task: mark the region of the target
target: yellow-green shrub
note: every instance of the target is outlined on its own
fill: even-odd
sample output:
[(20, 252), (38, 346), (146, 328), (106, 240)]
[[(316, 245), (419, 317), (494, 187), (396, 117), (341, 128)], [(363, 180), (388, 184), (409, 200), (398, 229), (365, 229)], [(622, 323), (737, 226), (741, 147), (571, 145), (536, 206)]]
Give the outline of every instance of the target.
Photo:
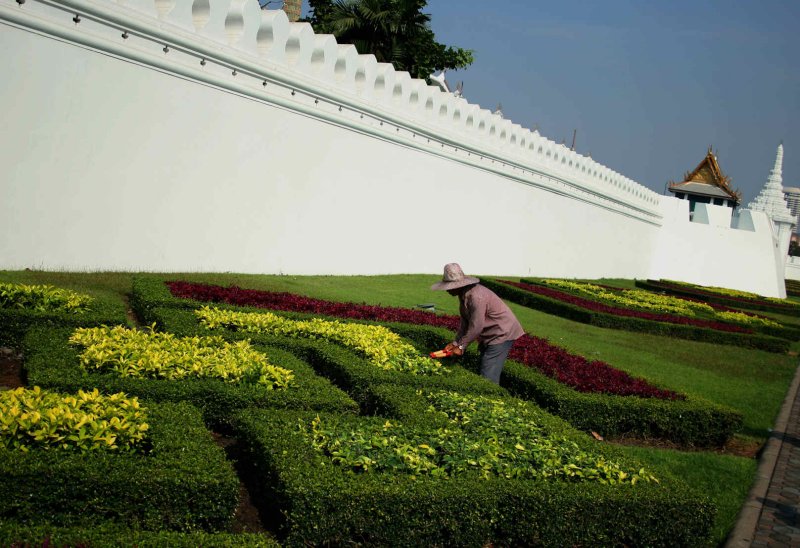
[(92, 297), (69, 290), (47, 285), (32, 285), (9, 283), (0, 283), (0, 308), (16, 308), (34, 310), (42, 312), (64, 311), (81, 312), (88, 310)]
[(97, 389), (91, 392), (78, 391), (77, 395), (66, 395), (42, 390), (36, 386), (32, 389), (21, 388), (0, 392), (0, 443), (4, 448), (25, 451), (35, 448), (77, 449), (83, 451), (106, 450), (132, 451), (141, 446), (148, 428), (146, 409), (140, 406), (137, 398), (129, 398), (124, 394), (100, 395)]
[(323, 320), (318, 318), (307, 320), (293, 320), (267, 312), (239, 312), (208, 307), (194, 311), (202, 323), (210, 329), (225, 327), (251, 332), (302, 338), (330, 340), (357, 351), (369, 359), (373, 365), (385, 370), (403, 371), (418, 374), (440, 374), (450, 372), (435, 360), (420, 355), (413, 346), (403, 341), (400, 336), (383, 326)]
[(116, 372), (119, 376), (178, 380), (189, 378), (215, 378), (232, 383), (259, 383), (270, 389), (287, 388), (291, 383), (294, 376), (292, 371), (268, 363), (266, 356), (252, 348), (248, 341), (229, 343), (218, 337), (177, 337), (173, 334), (134, 330), (118, 326), (112, 327), (102, 326), (94, 328), (78, 328), (70, 338), (70, 343), (85, 347), (80, 356), (81, 365), (88, 369)]

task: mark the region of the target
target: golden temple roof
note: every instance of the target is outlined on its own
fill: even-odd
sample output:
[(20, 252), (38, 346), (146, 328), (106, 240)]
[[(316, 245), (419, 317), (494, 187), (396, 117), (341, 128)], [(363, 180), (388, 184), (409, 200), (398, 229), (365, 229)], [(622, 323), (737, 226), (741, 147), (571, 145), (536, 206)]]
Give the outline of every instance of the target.
[(710, 146), (707, 154), (694, 170), (686, 173), (683, 182), (679, 183), (670, 182), (669, 190), (673, 192), (680, 191), (690, 193), (718, 197), (723, 196), (732, 199), (738, 205), (741, 200), (741, 192), (730, 188), (730, 178), (724, 175), (720, 168), (716, 157)]

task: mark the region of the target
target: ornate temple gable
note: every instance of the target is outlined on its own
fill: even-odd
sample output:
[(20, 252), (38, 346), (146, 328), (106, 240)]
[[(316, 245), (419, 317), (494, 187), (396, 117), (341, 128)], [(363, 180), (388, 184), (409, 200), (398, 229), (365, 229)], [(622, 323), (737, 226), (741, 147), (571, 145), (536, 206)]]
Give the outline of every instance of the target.
[(710, 146), (707, 154), (694, 170), (686, 173), (683, 182), (679, 183), (670, 182), (669, 190), (674, 193), (680, 192), (697, 196), (707, 196), (717, 198), (722, 197), (732, 200), (737, 206), (741, 201), (741, 193), (730, 188), (730, 178), (723, 173)]

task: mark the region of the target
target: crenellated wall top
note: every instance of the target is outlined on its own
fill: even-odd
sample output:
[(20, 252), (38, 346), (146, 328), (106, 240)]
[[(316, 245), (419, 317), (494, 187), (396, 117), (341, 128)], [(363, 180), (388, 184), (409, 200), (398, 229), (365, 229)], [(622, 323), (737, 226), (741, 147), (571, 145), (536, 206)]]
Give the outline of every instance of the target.
[[(338, 44), (332, 35), (315, 34), (309, 23), (291, 23), (282, 10), (260, 10), (257, 0), (1, 0), (0, 17), (16, 25), (37, 25), (46, 32), (187, 77), (388, 140), (436, 154), (575, 199), (586, 201), (653, 224), (660, 224), (660, 194), (591, 159), (526, 128), (404, 72), (396, 71), (391, 64), (378, 62), (373, 55), (359, 54), (353, 45)], [(34, 20), (28, 15), (47, 16)]]

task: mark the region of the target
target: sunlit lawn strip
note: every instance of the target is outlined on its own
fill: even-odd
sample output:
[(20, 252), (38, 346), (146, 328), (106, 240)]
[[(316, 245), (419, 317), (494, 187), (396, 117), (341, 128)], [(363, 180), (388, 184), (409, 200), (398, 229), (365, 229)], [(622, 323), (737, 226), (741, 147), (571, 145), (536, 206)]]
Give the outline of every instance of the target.
[(147, 401), (147, 449), (143, 452), (118, 452), (103, 450), (60, 450), (33, 448), (25, 452), (9, 448), (0, 448), (0, 519), (13, 518), (22, 522), (34, 523), (44, 517), (55, 526), (70, 526), (112, 522), (153, 530), (222, 530), (229, 526), (238, 498), (239, 482), (222, 449), (216, 446), (196, 409), (186, 404), (159, 404)]
[(661, 315), (609, 306), (544, 287), (502, 280), (483, 279), (482, 282), (502, 297), (522, 305), (572, 320), (600, 327), (619, 329), (721, 344), (727, 344), (776, 352), (786, 352), (790, 345), (790, 340), (759, 333), (755, 333), (750, 329), (734, 325), (710, 322), (721, 325), (720, 329), (694, 324), (703, 321), (692, 318), (678, 318), (674, 321), (665, 321), (650, 319)]
[(800, 316), (800, 305), (787, 301), (783, 303), (772, 300), (747, 298), (735, 295), (727, 295), (722, 293), (709, 291), (705, 288), (689, 284), (678, 284), (664, 280), (636, 280), (635, 285), (640, 288), (652, 291), (661, 291), (672, 295), (694, 297), (710, 303), (716, 303), (738, 308), (752, 310), (779, 312), (787, 315)]
[[(278, 538), (288, 545), (323, 545), (344, 538), (357, 538), (366, 545), (529, 545), (534, 538), (541, 545), (641, 545), (688, 544), (707, 538), (713, 519), (713, 505), (670, 477), (659, 477), (661, 483), (641, 481), (612, 484), (596, 481), (597, 467), (589, 466), (583, 479), (578, 474), (583, 468), (555, 447), (560, 446), (604, 468), (619, 466), (640, 477), (640, 466), (614, 453), (612, 448), (594, 450), (585, 435), (582, 441), (536, 411), (527, 414), (515, 407), (512, 414), (528, 426), (510, 422), (494, 432), (496, 446), (483, 440), (482, 428), (492, 429), (492, 419), (476, 416), (473, 427), (458, 422), (474, 410), (468, 396), (465, 408), (448, 408), (445, 428), (426, 428), (422, 421), (409, 426), (384, 418), (282, 413), (241, 412), (236, 422), (237, 435), (244, 443), (263, 497), (273, 502), (286, 519)], [(531, 416), (545, 431), (530, 427)], [(562, 472), (546, 473), (550, 465)], [(618, 470), (610, 475), (622, 477)]]
[[(345, 303), (336, 303), (289, 294), (215, 286), (185, 282), (172, 282), (170, 287), (178, 296), (198, 300), (229, 303), (241, 306), (254, 306), (262, 308), (274, 307), (279, 310), (288, 310), (370, 321), (398, 322), (441, 327), (457, 331), (460, 321), (457, 316), (437, 315), (422, 311)], [(642, 380), (636, 379), (599, 361), (590, 362), (581, 356), (574, 355), (540, 338), (526, 334), (516, 342), (510, 354), (511, 358), (531, 367), (539, 368), (551, 375), (555, 375), (578, 390), (655, 397), (676, 398), (677, 394), (654, 387)]]
[(75, 331), (68, 328), (35, 328), (30, 331), (24, 342), (25, 363), (24, 368), (29, 383), (61, 391), (98, 388), (105, 393), (122, 392), (156, 401), (189, 401), (201, 409), (206, 420), (215, 425), (224, 424), (235, 409), (246, 407), (309, 409), (349, 412), (357, 411), (357, 406), (353, 400), (327, 380), (319, 376), (305, 363), (281, 349), (258, 346), (252, 350), (265, 356), (267, 360), (291, 372), (293, 379), (287, 388), (276, 389), (257, 382), (227, 382), (220, 378), (187, 377), (176, 380), (161, 378), (123, 377), (114, 371), (87, 371), (81, 364), (80, 348), (68, 343)]

